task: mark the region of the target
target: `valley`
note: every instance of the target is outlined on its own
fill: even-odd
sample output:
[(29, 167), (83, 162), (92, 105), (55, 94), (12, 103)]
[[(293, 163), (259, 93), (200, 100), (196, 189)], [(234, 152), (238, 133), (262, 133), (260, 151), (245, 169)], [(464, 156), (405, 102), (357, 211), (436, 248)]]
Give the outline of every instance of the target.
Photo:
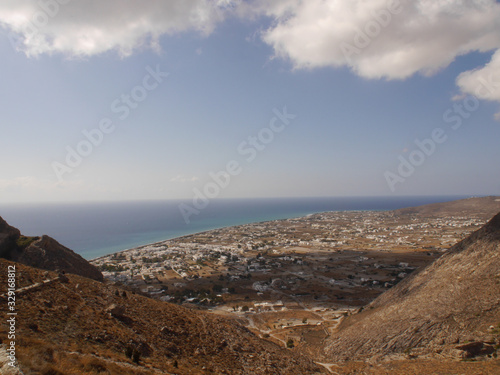
[(92, 261), (103, 273), (106, 280), (157, 299), (205, 310), (218, 315), (235, 318), (261, 337), (288, 348), (302, 344), (317, 345), (332, 333), (344, 318), (359, 311), (385, 291), (391, 288), (412, 273), (431, 263), (451, 246), (482, 226), (488, 217), (484, 212), (472, 213), (451, 212), (444, 215), (428, 214), (424, 215), (399, 212), (354, 211), (350, 212), (325, 212), (299, 218), (258, 223), (219, 229), (166, 241), (121, 252)]

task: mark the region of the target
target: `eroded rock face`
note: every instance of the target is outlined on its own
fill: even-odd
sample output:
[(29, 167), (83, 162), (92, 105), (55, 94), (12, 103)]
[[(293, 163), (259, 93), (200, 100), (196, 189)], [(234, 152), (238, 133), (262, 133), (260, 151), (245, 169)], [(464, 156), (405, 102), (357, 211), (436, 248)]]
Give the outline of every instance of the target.
[(466, 344), (455, 347), (462, 352), (462, 358), (466, 359), (467, 358), (474, 358), (478, 356), (481, 356), (493, 354), (495, 350), (494, 346), (490, 343), (490, 344), (482, 342), (474, 342)]
[(353, 316), (343, 322), (338, 331), (326, 344), (325, 353), (330, 360), (366, 359), (371, 357), (410, 353), (420, 355), (426, 355), (456, 350), (457, 344), (488, 341), (488, 327), (492, 324), (496, 324), (500, 313), (500, 284), (498, 280), (500, 273), (500, 213), (483, 227), (447, 251), (443, 256), (427, 267), (411, 276), (379, 297), (366, 307), (363, 312)]
[(51, 237), (44, 235), (38, 240), (34, 242), (20, 252), (16, 253), (12, 260), (28, 265), (39, 268), (56, 271), (62, 271), (82, 276), (96, 280), (102, 281), (103, 277), (100, 271), (79, 255), (59, 243)]
[(34, 267), (48, 270), (65, 272), (75, 274), (103, 282), (103, 277), (100, 271), (79, 255), (62, 245), (52, 238), (45, 235), (40, 238), (32, 238), (24, 244), (18, 244), (21, 234), (18, 229), (10, 226), (0, 216), (0, 257)]
[(0, 257), (7, 258), (12, 254), (11, 253), (16, 247), (16, 242), (20, 235), (20, 231), (16, 228), (13, 227), (7, 224), (7, 222), (0, 217)]

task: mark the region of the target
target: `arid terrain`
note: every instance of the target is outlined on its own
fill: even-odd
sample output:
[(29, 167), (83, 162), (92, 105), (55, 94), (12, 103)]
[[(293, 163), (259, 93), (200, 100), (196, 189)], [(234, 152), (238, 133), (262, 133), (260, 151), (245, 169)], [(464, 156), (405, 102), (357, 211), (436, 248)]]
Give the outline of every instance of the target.
[(433, 360), (444, 362), (448, 360), (481, 361), (499, 370), (500, 364), (497, 360), (497, 351), (500, 347), (500, 212), (484, 226), (465, 239), (454, 246), (429, 266), (416, 272), (393, 288), (376, 299), (357, 314), (343, 321), (336, 330), (317, 349), (323, 353), (325, 358), (335, 363), (358, 361), (370, 361), (377, 358)]
[[(487, 197), (387, 212), (326, 212), (300, 218), (259, 223), (221, 229), (161, 242), (96, 259), (90, 262), (104, 274), (104, 283), (73, 275), (62, 275), (17, 264), (18, 288), (29, 286), (28, 290), (19, 290), (17, 307), (27, 319), (18, 319), (18, 360), (25, 374), (133, 374), (171, 373), (176, 374), (303, 374), (326, 373), (349, 374), (495, 374), (500, 372), (500, 361), (496, 359), (500, 336), (500, 292), (497, 281), (500, 276), (499, 218), (483, 227), (500, 209), (500, 197)], [(4, 278), (9, 261), (0, 260)], [(4, 342), (7, 332), (3, 326), (0, 337)]]
[[(130, 374), (273, 374), (279, 369), (289, 374), (312, 374), (321, 372), (321, 368), (310, 360), (257, 337), (232, 319), (223, 319), (214, 315), (162, 302), (75, 275), (67, 275), (67, 277), (36, 289), (17, 292), (16, 355), (24, 374)], [(0, 259), (0, 282), (5, 286), (8, 265), (16, 265), (18, 288), (27, 287), (45, 280), (57, 279), (57, 273), (41, 270)], [(3, 324), (0, 338), (4, 344), (8, 342), (6, 328)], [(1, 298), (3, 316), (5, 316), (5, 297)]]
[(196, 306), (226, 316), (237, 316), (250, 329), (270, 340), (286, 346), (287, 341), (316, 343), (324, 339), (344, 318), (367, 304), (415, 271), (431, 263), (442, 255), (448, 248), (479, 228), (500, 209), (500, 200), (492, 197), (431, 205), (388, 212), (326, 212), (300, 218), (259, 223), (220, 229), (133, 249), (95, 260), (91, 262), (102, 270), (108, 280), (166, 301)]

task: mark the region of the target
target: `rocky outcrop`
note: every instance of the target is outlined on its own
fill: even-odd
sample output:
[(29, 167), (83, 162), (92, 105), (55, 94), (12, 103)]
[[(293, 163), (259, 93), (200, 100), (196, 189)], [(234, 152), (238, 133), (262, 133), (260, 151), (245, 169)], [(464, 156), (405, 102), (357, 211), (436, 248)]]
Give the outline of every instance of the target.
[(477, 342), (468, 343), (455, 347), (462, 352), (462, 358), (466, 359), (469, 358), (474, 358), (480, 356), (489, 355), (494, 354), (496, 350), (492, 343)]
[(31, 266), (49, 270), (60, 271), (75, 274), (100, 281), (104, 280), (101, 272), (82, 257), (66, 247), (62, 245), (52, 238), (44, 235), (38, 240), (32, 243), (22, 251), (14, 254), (12, 260)]
[(71, 273), (99, 281), (103, 281), (103, 277), (100, 271), (82, 257), (50, 237), (45, 235), (41, 237), (22, 237), (19, 230), (10, 226), (0, 217), (0, 257), (41, 269)]
[[(491, 331), (490, 326), (498, 327), (500, 321), (500, 213), (482, 228), (450, 249), (431, 265), (413, 275), (379, 297), (370, 304), (360, 313), (352, 316), (343, 322), (334, 336), (326, 342), (325, 352), (330, 361), (357, 360), (398, 354), (404, 356), (436, 355), (468, 358), (475, 355), (490, 353), (492, 347), (498, 344), (500, 337), (496, 331)], [(467, 346), (462, 345), (471, 342), (476, 344)]]
[(0, 257), (7, 258), (9, 257), (12, 251), (16, 249), (16, 242), (20, 236), (20, 232), (18, 229), (11, 226), (7, 224), (7, 222), (0, 217)]

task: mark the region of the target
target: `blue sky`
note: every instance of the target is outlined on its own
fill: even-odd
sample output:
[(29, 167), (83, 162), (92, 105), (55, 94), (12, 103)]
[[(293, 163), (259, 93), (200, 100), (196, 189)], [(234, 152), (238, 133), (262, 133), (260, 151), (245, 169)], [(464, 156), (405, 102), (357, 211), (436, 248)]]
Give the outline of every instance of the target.
[[(150, 199), (190, 199), (198, 192), (219, 197), (438, 195), (446, 194), (473, 195), (500, 194), (500, 146), (500, 3), (493, 1), (322, 1), (278, 0), (270, 5), (263, 1), (199, 0), (143, 3), (139, 1), (6, 1), (0, 5), (0, 99), (3, 107), (0, 116), (0, 202), (65, 201)], [(223, 172), (232, 161), (238, 173)], [(217, 188), (213, 190), (214, 174), (222, 176)], [(286, 125), (275, 112), (289, 114)], [(354, 39), (364, 34), (364, 45)], [(84, 134), (94, 134), (94, 145)], [(258, 144), (252, 144), (249, 137), (256, 137)], [(346, 45), (354, 52), (347, 56)], [(269, 127), (275, 117), (276, 128)]]

